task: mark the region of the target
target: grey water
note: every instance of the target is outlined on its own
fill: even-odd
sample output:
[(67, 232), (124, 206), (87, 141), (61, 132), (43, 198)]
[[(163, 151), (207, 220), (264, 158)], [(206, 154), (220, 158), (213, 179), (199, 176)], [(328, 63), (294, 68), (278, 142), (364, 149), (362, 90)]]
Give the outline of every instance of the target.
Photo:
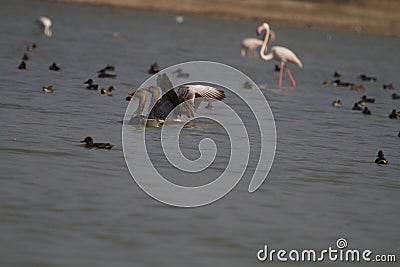
[[(399, 142), (400, 121), (387, 119), (392, 109), (400, 109), (400, 102), (389, 97), (394, 92), (399, 93), (398, 65), (400, 41), (398, 37), (350, 33), (304, 28), (272, 26), (278, 35), (274, 44), (287, 46), (295, 52), (303, 62), (304, 67), (289, 66), (298, 84), (294, 89), (285, 76), (283, 89), (277, 89), (278, 73), (273, 71), (275, 62), (240, 58), (240, 41), (246, 37), (254, 37), (258, 23), (215, 19), (197, 16), (186, 16), (183, 24), (175, 23), (175, 15), (118, 8), (40, 1), (6, 0), (1, 2), (0, 81), (0, 240), (0, 266), (236, 266), (287, 265), (277, 261), (260, 263), (255, 255), (266, 243), (270, 249), (326, 249), (335, 246), (337, 238), (345, 238), (352, 249), (370, 249), (376, 254), (398, 254), (400, 247), (400, 159)], [(258, 84), (269, 103), (275, 119), (277, 138), (276, 156), (267, 179), (257, 191), (251, 194), (246, 191), (252, 173), (246, 174), (236, 188), (219, 201), (203, 207), (187, 209), (171, 207), (156, 201), (143, 192), (132, 179), (124, 160), (121, 137), (122, 122), (128, 103), (125, 99), (127, 93), (138, 88), (149, 76), (147, 69), (155, 60), (162, 68), (193, 60), (208, 60), (227, 64), (243, 72)], [(194, 129), (185, 129), (182, 144), (188, 154), (198, 155), (197, 145), (203, 136), (223, 140), (225, 133), (220, 126), (201, 122)], [(323, 80), (331, 79), (334, 71), (342, 72), (342, 80), (366, 85), (366, 93), (322, 85)], [(203, 184), (223, 169), (229, 146), (223, 145), (219, 165), (207, 171), (207, 177), (173, 177), (183, 183)], [(84, 90), (83, 82), (91, 77), (102, 87), (114, 84), (116, 91), (113, 97), (104, 96), (95, 91)], [(109, 151), (82, 148), (79, 141), (89, 135), (99, 142), (110, 142), (116, 146)], [(34, 22), (41, 14), (53, 18), (53, 35), (50, 39), (41, 34)], [(350, 108), (364, 94), (376, 98), (376, 103), (368, 105), (373, 115), (366, 116)], [(95, 72), (107, 64), (115, 65), (118, 79), (97, 79)], [(30, 53), (29, 70), (17, 70), (27, 46), (37, 42), (38, 48)], [(152, 158), (165, 174), (171, 169), (161, 152), (152, 151)], [(386, 166), (378, 166), (374, 162), (378, 150), (383, 150), (390, 163)], [(377, 77), (377, 83), (362, 82), (356, 77), (363, 73)], [(56, 89), (55, 94), (43, 94), (40, 88), (52, 84)], [(62, 68), (59, 73), (47, 69), (54, 61)], [(393, 83), (397, 91), (383, 90), (382, 83)], [(332, 108), (331, 102), (340, 98), (344, 105), (340, 108)], [(359, 265), (363, 263), (335, 262), (335, 266)], [(257, 155), (258, 138), (249, 140)], [(300, 266), (319, 266), (325, 263), (299, 263)], [(236, 103), (238, 109), (247, 110), (243, 104)], [(160, 129), (150, 129), (157, 134)]]

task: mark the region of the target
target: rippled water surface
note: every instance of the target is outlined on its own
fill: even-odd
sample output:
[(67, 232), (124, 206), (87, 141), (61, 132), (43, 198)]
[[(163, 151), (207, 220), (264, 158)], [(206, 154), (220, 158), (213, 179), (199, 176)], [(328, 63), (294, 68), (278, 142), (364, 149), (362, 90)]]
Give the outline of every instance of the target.
[[(176, 23), (174, 15), (115, 8), (45, 2), (5, 0), (1, 4), (0, 122), (0, 238), (1, 242), (0, 265), (5, 266), (226, 266), (284, 265), (274, 262), (258, 263), (255, 253), (266, 244), (273, 249), (324, 249), (334, 245), (339, 236), (346, 238), (351, 248), (370, 249), (377, 253), (398, 253), (400, 247), (399, 218), (400, 202), (400, 160), (399, 141), (400, 121), (388, 120), (391, 109), (400, 109), (400, 101), (391, 99), (392, 91), (382, 89), (382, 83), (392, 83), (398, 88), (400, 38), (299, 28), (273, 27), (277, 33), (276, 44), (282, 44), (294, 50), (303, 62), (304, 68), (290, 67), (299, 85), (295, 88), (276, 89), (278, 73), (274, 72), (274, 63), (240, 58), (240, 39), (255, 35), (256, 23), (186, 16), (183, 24)], [(276, 156), (268, 178), (257, 192), (250, 194), (246, 192), (252, 171), (247, 172), (237, 187), (225, 197), (211, 205), (192, 209), (175, 208), (161, 204), (145, 194), (131, 178), (123, 157), (121, 138), (122, 121), (127, 104), (124, 97), (148, 78), (147, 69), (156, 60), (162, 68), (192, 60), (209, 60), (228, 64), (245, 73), (261, 87), (275, 117), (277, 136)], [(173, 181), (194, 185), (202, 184), (224, 170), (230, 147), (223, 144), (225, 133), (220, 126), (200, 121), (194, 128), (185, 129), (182, 139), (183, 150), (191, 157), (198, 155), (197, 145), (203, 136), (215, 139), (217, 144), (221, 143), (220, 156), (206, 175), (172, 177)], [(334, 71), (341, 72), (345, 81), (361, 83), (356, 77), (363, 73), (378, 77), (378, 83), (365, 83), (367, 96), (376, 97), (376, 103), (368, 105), (373, 114), (367, 117), (350, 109), (363, 94), (341, 88), (322, 86), (322, 80), (331, 79)], [(79, 141), (88, 135), (116, 145), (111, 151), (89, 150), (80, 147)], [(92, 77), (104, 87), (113, 84), (117, 90), (113, 97), (102, 96), (97, 92), (85, 90), (82, 82)], [(42, 36), (33, 22), (39, 15), (49, 15), (54, 22), (52, 39)], [(119, 76), (116, 80), (98, 79), (94, 72), (108, 64), (115, 65)], [(34, 42), (38, 43), (38, 49), (30, 53), (29, 71), (22, 71), (17, 69), (27, 45)], [(162, 154), (155, 149), (150, 154), (163, 173), (170, 173), (171, 169)], [(381, 148), (391, 164), (379, 167), (373, 163), (376, 154)], [(249, 139), (254, 152), (249, 165), (254, 167), (259, 139)], [(243, 103), (234, 101), (228, 93), (226, 102), (247, 114)], [(51, 84), (56, 88), (55, 94), (42, 94), (41, 87)], [(55, 61), (63, 69), (59, 72), (48, 71), (48, 66)], [(334, 109), (330, 104), (337, 99), (342, 99), (343, 107)], [(158, 139), (159, 129), (151, 129), (149, 136)]]

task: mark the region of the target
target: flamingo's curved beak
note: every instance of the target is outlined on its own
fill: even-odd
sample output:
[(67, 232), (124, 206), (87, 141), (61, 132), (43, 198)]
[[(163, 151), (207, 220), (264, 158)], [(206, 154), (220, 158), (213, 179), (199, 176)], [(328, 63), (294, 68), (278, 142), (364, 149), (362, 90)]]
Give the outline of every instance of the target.
[(133, 96), (135, 96), (133, 95), (137, 92), (135, 91), (131, 91), (133, 92), (129, 92), (128, 95)]
[(260, 35), (262, 31), (264, 31), (265, 30), (263, 26), (264, 25), (260, 25), (257, 29), (257, 35)]

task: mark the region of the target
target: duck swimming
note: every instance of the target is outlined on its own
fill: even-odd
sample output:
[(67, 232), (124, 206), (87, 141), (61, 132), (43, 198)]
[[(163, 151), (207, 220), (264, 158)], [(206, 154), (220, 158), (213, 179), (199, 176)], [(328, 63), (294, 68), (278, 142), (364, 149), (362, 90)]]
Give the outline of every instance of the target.
[(342, 103), (340, 99), (339, 100), (333, 101), (332, 104), (333, 107), (341, 107), (342, 105)]
[(397, 112), (394, 108), (389, 116), (390, 119), (400, 119), (400, 113), (398, 112)]
[(98, 78), (109, 78), (114, 79), (118, 77), (118, 76), (119, 75), (115, 74), (106, 73), (106, 70), (104, 69), (102, 70), (101, 70), (97, 72), (98, 74)]
[(377, 81), (377, 78), (375, 77), (371, 77), (364, 75), (366, 74), (362, 74), (357, 78), (360, 78), (362, 81), (375, 82)]
[(354, 83), (344, 82), (343, 82), (339, 79), (335, 79), (337, 80), (327, 80), (322, 83), (325, 85), (332, 85), (336, 87), (347, 87), (354, 86)]
[(18, 69), (23, 70), (28, 70), (29, 69), (27, 65), (23, 60), (18, 67)]
[(182, 69), (179, 68), (172, 73), (176, 73), (175, 77), (176, 76), (178, 78), (187, 78), (189, 77), (189, 73), (183, 73)]
[(100, 92), (101, 94), (105, 94), (109, 96), (113, 96), (113, 91), (115, 91), (115, 88), (113, 86), (109, 86), (109, 87), (108, 89), (104, 89), (104, 88), (100, 90)]
[(49, 70), (58, 71), (60, 71), (60, 67), (56, 65), (55, 61), (51, 66), (50, 64)]
[(29, 55), (26, 53), (25, 52), (22, 58), (23, 61), (27, 61), (31, 59)]
[(352, 109), (352, 110), (356, 110), (360, 111), (363, 110), (362, 107), (359, 106), (357, 102), (355, 103), (354, 104), (354, 105)]
[(37, 44), (35, 43), (31, 44), (33, 45), (28, 45), (27, 47), (27, 51), (32, 51), (37, 48)]
[(391, 84), (383, 84), (383, 89), (394, 90), (395, 89), (393, 85)]
[(156, 62), (152, 64), (151, 63), (150, 69), (148, 71), (149, 74), (155, 74), (159, 72), (160, 71), (159, 68), (158, 64)]
[(246, 89), (253, 89), (253, 85), (248, 81), (247, 81), (243, 83), (243, 87)]
[(333, 77), (338, 78), (342, 77), (341, 76), (341, 74), (336, 71), (335, 71), (333, 75)]
[(356, 85), (352, 84), (354, 85), (350, 85), (350, 90), (356, 91), (359, 92), (364, 92), (366, 89), (364, 85)]
[(368, 103), (375, 103), (375, 99), (373, 98), (369, 98), (365, 95), (363, 95), (361, 99), (362, 100), (363, 100)]
[(50, 85), (46, 87), (42, 87), (42, 91), (45, 93), (54, 93), (55, 89), (52, 85)]
[(375, 163), (382, 165), (386, 165), (388, 164), (388, 160), (385, 159), (384, 155), (382, 150), (381, 149), (378, 153), (377, 158), (375, 161)]
[(98, 73), (108, 71), (115, 71), (115, 67), (112, 65), (107, 65), (107, 66), (103, 68), (96, 72)]
[(391, 96), (393, 100), (394, 99), (395, 100), (400, 99), (400, 95), (398, 95), (395, 93), (394, 92)]
[(85, 83), (84, 81), (84, 84), (88, 84), (86, 87), (86, 89), (91, 90), (97, 90), (98, 88), (98, 84), (94, 84), (92, 79), (88, 79)]
[(370, 110), (369, 110), (366, 106), (362, 112), (363, 114), (367, 115), (371, 115), (372, 114)]
[(85, 143), (85, 147), (88, 148), (108, 149), (110, 149), (114, 146), (109, 143), (94, 143), (94, 142), (92, 137), (89, 136), (84, 139), (85, 140), (80, 141), (81, 143)]

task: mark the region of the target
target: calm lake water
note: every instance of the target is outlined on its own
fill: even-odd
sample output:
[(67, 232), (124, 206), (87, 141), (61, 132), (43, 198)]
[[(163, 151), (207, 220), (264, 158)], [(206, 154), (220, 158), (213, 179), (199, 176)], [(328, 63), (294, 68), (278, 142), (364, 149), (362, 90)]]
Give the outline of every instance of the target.
[[(276, 262), (257, 262), (256, 252), (266, 244), (273, 249), (326, 249), (334, 246), (338, 237), (346, 238), (351, 249), (371, 249), (375, 253), (398, 254), (400, 247), (400, 160), (399, 141), (400, 121), (388, 120), (391, 109), (400, 109), (400, 101), (391, 99), (392, 91), (382, 89), (382, 83), (391, 83), (399, 89), (400, 38), (289, 27), (273, 27), (278, 35), (275, 43), (290, 47), (301, 59), (305, 67), (290, 66), (299, 86), (276, 90), (278, 73), (273, 71), (275, 63), (240, 58), (241, 38), (255, 36), (257, 23), (186, 16), (183, 24), (175, 23), (175, 15), (115, 8), (33, 1), (1, 1), (0, 120), (3, 124), (0, 133), (0, 218), (0, 266), (237, 266), (286, 265)], [(259, 190), (250, 195), (246, 190), (252, 173), (248, 171), (237, 187), (225, 197), (211, 205), (192, 209), (174, 208), (155, 201), (144, 193), (131, 178), (123, 156), (121, 138), (122, 120), (128, 103), (124, 97), (148, 78), (147, 69), (156, 60), (161, 68), (192, 60), (208, 60), (224, 63), (239, 69), (261, 86), (275, 117), (277, 133), (277, 151), (269, 176)], [(331, 79), (334, 71), (341, 72), (345, 81), (361, 83), (356, 77), (363, 73), (379, 78), (377, 83), (364, 83), (367, 89), (365, 93), (321, 85), (324, 80)], [(186, 130), (183, 144), (186, 150), (198, 154), (196, 142), (205, 134), (218, 140), (224, 139), (223, 130), (199, 124), (197, 128)], [(88, 150), (79, 146), (79, 141), (89, 135), (99, 142), (107, 141), (116, 145), (111, 151)], [(86, 90), (82, 82), (91, 77), (102, 86), (114, 85), (117, 91), (113, 97), (101, 96), (99, 92)], [(33, 21), (40, 15), (50, 16), (54, 22), (52, 39), (42, 36)], [(363, 94), (376, 98), (376, 103), (368, 105), (373, 116), (365, 116), (350, 109)], [(94, 72), (108, 64), (115, 65), (118, 78), (114, 80), (98, 79)], [(39, 48), (29, 53), (28, 72), (16, 69), (27, 46), (35, 41)], [(384, 150), (389, 166), (379, 166), (373, 163), (379, 149)], [(154, 152), (152, 157), (165, 173), (170, 169), (163, 156)], [(194, 178), (189, 175), (178, 177), (181, 182), (195, 183), (208, 181), (209, 176)], [(41, 87), (51, 84), (56, 88), (55, 94), (42, 94)], [(48, 71), (48, 67), (53, 61), (60, 65), (61, 72)], [(219, 173), (224, 163), (222, 159), (209, 173)], [(342, 99), (343, 107), (334, 109), (330, 104), (337, 99)], [(336, 262), (337, 267), (355, 264)], [(306, 263), (305, 266), (319, 266), (323, 263)], [(222, 147), (224, 158), (230, 147)], [(251, 140), (252, 147), (257, 147), (257, 140)], [(284, 79), (284, 85), (289, 86), (289, 79)]]

